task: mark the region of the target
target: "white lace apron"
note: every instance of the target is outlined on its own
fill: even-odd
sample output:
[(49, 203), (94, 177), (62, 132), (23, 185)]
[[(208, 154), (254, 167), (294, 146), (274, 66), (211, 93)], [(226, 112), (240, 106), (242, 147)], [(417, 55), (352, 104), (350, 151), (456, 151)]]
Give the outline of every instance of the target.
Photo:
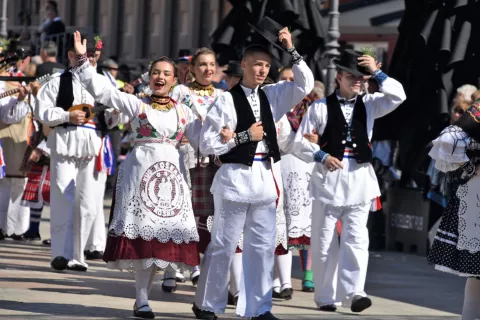
[[(174, 111), (164, 112), (155, 110), (143, 103), (140, 113), (131, 123), (132, 129), (136, 134), (134, 141), (135, 146), (120, 168), (117, 179), (116, 196), (113, 218), (108, 231), (118, 236), (123, 235), (130, 239), (142, 238), (143, 240), (150, 241), (155, 238), (162, 243), (166, 243), (171, 240), (178, 244), (199, 240), (191, 203), (191, 197), (189, 189), (179, 168), (179, 154), (176, 147), (183, 134), (185, 123), (185, 116), (181, 107), (177, 106)], [(170, 265), (175, 269), (179, 269), (176, 264), (152, 258), (138, 261), (126, 260), (119, 260), (107, 263), (109, 268), (124, 269), (132, 269), (136, 266), (148, 267), (154, 263), (163, 269)]]

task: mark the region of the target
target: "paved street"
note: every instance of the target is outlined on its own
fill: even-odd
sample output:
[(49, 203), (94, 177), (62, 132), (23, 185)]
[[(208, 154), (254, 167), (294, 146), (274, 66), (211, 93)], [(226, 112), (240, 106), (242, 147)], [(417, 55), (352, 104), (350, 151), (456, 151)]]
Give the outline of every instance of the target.
[[(71, 271), (63, 272), (55, 272), (49, 267), (50, 255), (49, 248), (39, 243), (25, 243), (15, 242), (9, 239), (0, 243), (0, 319), (131, 319), (135, 292), (133, 274), (105, 269), (103, 261), (95, 261), (89, 264), (89, 272), (81, 273)], [(397, 253), (372, 252), (366, 290), (371, 296), (374, 304), (372, 308), (359, 315), (353, 315), (346, 309), (334, 314), (328, 314), (317, 311), (313, 302), (313, 295), (298, 291), (301, 287), (301, 276), (298, 257), (294, 257), (294, 298), (290, 301), (274, 301), (274, 313), (282, 319), (322, 319), (423, 320), (459, 320), (463, 296), (464, 280), (434, 271), (427, 263), (425, 258)], [(158, 319), (194, 319), (190, 310), (194, 292), (194, 288), (188, 282), (179, 286), (179, 290), (173, 294), (167, 294), (161, 291), (161, 277), (159, 274), (152, 290), (151, 305)], [(47, 238), (49, 234), (49, 215), (47, 210), (42, 220), (41, 231), (42, 237)], [(227, 315), (218, 319), (235, 319), (233, 308), (229, 307)], [(105, 212), (107, 217), (108, 202), (105, 202)]]

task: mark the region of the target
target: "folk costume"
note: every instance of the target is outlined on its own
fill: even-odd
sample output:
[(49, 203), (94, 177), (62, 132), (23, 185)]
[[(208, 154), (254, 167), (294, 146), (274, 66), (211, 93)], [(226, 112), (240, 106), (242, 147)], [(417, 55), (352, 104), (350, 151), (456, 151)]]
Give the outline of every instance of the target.
[[(118, 128), (117, 124), (122, 121), (123, 116), (119, 116), (115, 124), (109, 123), (107, 128), (103, 128), (102, 134), (103, 140), (101, 152), (104, 162), (108, 164), (99, 170), (97, 206), (97, 214), (93, 223), (85, 248), (86, 259), (89, 260), (102, 259), (106, 244), (106, 235), (104, 209), (104, 198), (107, 181), (108, 176), (114, 175), (117, 167), (116, 163), (117, 155), (119, 154), (120, 146), (117, 146), (115, 150), (112, 144), (115, 138), (112, 138), (112, 135), (122, 135)], [(118, 89), (116, 81), (109, 72), (104, 70), (99, 65), (96, 71), (106, 77), (114, 88)], [(101, 38), (97, 34), (94, 38), (95, 51), (103, 51), (103, 43)], [(105, 113), (103, 112), (98, 114), (99, 117), (105, 118)], [(118, 143), (120, 139), (116, 139)]]
[[(103, 172), (109, 164), (103, 156), (103, 148), (105, 141), (102, 133), (109, 124), (114, 125), (118, 120), (118, 115), (114, 115), (112, 110), (105, 110), (105, 120), (95, 116), (84, 125), (78, 126), (70, 123), (70, 114), (69, 110), (72, 106), (82, 104), (95, 105), (95, 99), (81, 84), (73, 74), (73, 69), (68, 69), (63, 74), (58, 74), (39, 90), (37, 98), (36, 118), (44, 125), (53, 127), (46, 145), (51, 149), (51, 165), (50, 169), (51, 187), (50, 191), (51, 209), (51, 236), (52, 258), (51, 266), (58, 271), (67, 268), (79, 271), (86, 271), (89, 266), (85, 263), (84, 254), (85, 246), (98, 211), (98, 195), (102, 193), (100, 181), (104, 183)], [(68, 39), (68, 47), (73, 49), (73, 34)]]
[(27, 180), (24, 172), (20, 171), (20, 165), (23, 158), (23, 154), (28, 144), (31, 121), (30, 107), (27, 101), (20, 101), (15, 97), (6, 97), (1, 100), (0, 111), (0, 143), (2, 151), (1, 161), (3, 178), (0, 181), (0, 229), (5, 235), (10, 236), (17, 240), (23, 240), (23, 235), (27, 230), (29, 226), (29, 207), (21, 203), (22, 196)]
[[(272, 305), (272, 287), (274, 259), (276, 223), (276, 202), (278, 198), (276, 186), (272, 172), (273, 162), (280, 161), (280, 153), (277, 143), (275, 123), (293, 106), (312, 90), (314, 81), (312, 73), (295, 49), (291, 48), (294, 66), (295, 82), (281, 82), (259, 88), (248, 88), (238, 84), (229, 91), (222, 94), (214, 103), (208, 113), (202, 128), (200, 150), (201, 154), (213, 154), (219, 157), (222, 164), (215, 176), (211, 190), (214, 197), (215, 215), (211, 241), (205, 254), (201, 269), (210, 271), (201, 273), (195, 297), (194, 312), (204, 311), (212, 313), (224, 313), (227, 300), (229, 266), (234, 256), (237, 244), (243, 231), (243, 278), (240, 285), (240, 292), (236, 313), (243, 317), (257, 317), (270, 312)], [(266, 137), (260, 142), (251, 141), (248, 131), (251, 125), (261, 120)], [(236, 137), (224, 144), (219, 133), (224, 126), (236, 132)], [(272, 32), (275, 36), (282, 27)]]
[[(199, 162), (201, 166), (209, 166), (216, 169), (216, 166), (211, 163), (211, 159), (206, 155), (200, 155), (199, 150), (195, 150), (190, 143), (179, 147), (181, 169), (189, 186), (192, 188), (194, 212), (197, 220), (198, 232), (200, 237), (199, 248), (199, 253), (205, 253), (206, 248), (210, 240), (210, 233), (207, 227), (207, 221), (209, 216), (213, 215), (213, 212), (205, 212), (205, 210), (195, 210), (195, 208), (204, 208), (203, 204), (211, 200), (210, 195), (208, 192), (211, 182), (200, 177), (191, 178), (190, 169), (194, 168)], [(209, 107), (214, 101), (223, 91), (212, 86), (214, 85), (203, 86), (196, 82), (191, 83), (176, 85), (171, 94), (172, 99), (190, 108), (194, 114), (204, 120)], [(197, 283), (200, 271), (199, 265), (192, 270), (190, 277), (194, 285)], [(177, 273), (176, 275), (166, 274), (164, 279), (173, 278), (180, 280), (184, 279), (183, 273)], [(168, 291), (168, 287), (164, 284), (162, 288)]]
[(449, 198), (445, 214), (442, 219), (427, 260), (436, 265), (434, 269), (468, 278), (465, 290), (465, 297), (462, 315), (462, 319), (473, 320), (480, 317), (480, 308), (477, 303), (480, 296), (480, 244), (479, 237), (480, 218), (478, 214), (478, 190), (480, 190), (480, 178), (479, 174), (480, 160), (480, 100), (476, 100), (454, 124), (444, 129), (438, 138), (433, 141), (433, 147), (429, 154), (435, 161), (435, 167), (445, 175), (447, 180), (452, 184), (452, 194)]
[[(41, 240), (39, 229), (42, 212), (45, 204), (50, 204), (50, 150), (47, 146), (47, 137), (43, 126), (38, 121), (34, 121), (36, 130), (32, 138), (32, 142), (25, 153), (22, 166), (22, 169), (27, 172), (28, 181), (22, 199), (22, 203), (26, 205), (30, 208), (30, 221), (29, 228), (25, 234), (25, 238), (32, 241), (37, 240)], [(28, 159), (34, 150), (36, 150), (41, 153), (40, 159), (34, 163)]]
[(83, 57), (75, 73), (84, 87), (101, 103), (112, 107), (128, 117), (133, 131), (136, 132), (134, 147), (122, 164), (118, 173), (112, 219), (110, 225), (104, 257), (108, 268), (136, 271), (137, 298), (135, 310), (148, 306), (148, 294), (157, 269), (179, 270), (183, 265), (195, 266), (200, 263), (196, 244), (199, 240), (191, 203), (191, 195), (186, 182), (180, 170), (178, 146), (184, 133), (194, 147), (199, 136), (200, 124), (191, 110), (186, 106), (179, 104), (167, 97), (150, 96), (140, 99), (132, 95), (121, 92), (112, 87), (106, 78), (98, 74)]
[[(309, 107), (296, 135), (295, 142), (302, 151), (295, 154), (306, 162), (315, 162), (310, 184), (310, 190), (314, 200), (311, 233), (312, 267), (315, 286), (315, 301), (320, 308), (325, 307), (336, 309), (334, 303), (341, 302), (346, 306), (351, 305), (352, 311), (363, 310), (371, 305), (371, 301), (367, 298), (364, 290), (368, 261), (368, 246), (369, 242), (367, 222), (372, 200), (381, 195), (377, 180), (371, 163), (372, 153), (370, 142), (372, 135), (374, 120), (395, 110), (406, 98), (401, 84), (378, 70), (373, 76), (379, 84), (381, 93), (359, 95), (350, 100), (341, 97), (338, 90), (326, 98), (315, 102)], [(358, 59), (362, 54), (353, 50), (345, 50), (340, 59), (335, 61), (337, 68), (358, 76), (364, 76), (370, 74), (358, 66)], [(322, 162), (329, 155), (337, 158), (342, 161), (343, 169), (329, 171)], [(321, 137), (318, 145), (310, 143), (302, 136), (306, 133), (312, 133), (315, 128)], [(342, 232), (340, 245), (334, 230), (338, 219), (342, 221)], [(335, 279), (338, 266), (338, 281)]]
[[(293, 154), (293, 148), (296, 133), (308, 108), (312, 102), (308, 96), (297, 105), (282, 118), (279, 124), (279, 132), (278, 143), (280, 148), (282, 159), (281, 163), (284, 193), (284, 209), (287, 223), (288, 243), (290, 250), (295, 249), (299, 250), (302, 269), (304, 273), (302, 285), (302, 290), (308, 292), (314, 292), (313, 276), (311, 269), (310, 243), (311, 231), (312, 207), (312, 200), (309, 190), (309, 185), (314, 164), (305, 162)], [(285, 262), (285, 267), (279, 267), (291, 270), (291, 258), (289, 262)]]

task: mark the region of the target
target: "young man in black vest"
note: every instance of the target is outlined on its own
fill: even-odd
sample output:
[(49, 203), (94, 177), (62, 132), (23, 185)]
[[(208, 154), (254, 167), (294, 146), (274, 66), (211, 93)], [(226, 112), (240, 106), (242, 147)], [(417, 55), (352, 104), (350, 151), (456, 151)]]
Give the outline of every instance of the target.
[[(86, 122), (86, 112), (78, 110), (68, 111), (72, 106), (80, 104), (95, 105), (94, 99), (82, 86), (78, 79), (73, 76), (70, 68), (61, 74), (57, 74), (46, 84), (41, 88), (37, 95), (37, 107), (35, 111), (35, 116), (42, 124), (53, 128), (46, 145), (51, 149), (51, 188), (50, 193), (51, 199), (51, 237), (52, 257), (51, 266), (56, 270), (72, 269), (78, 271), (86, 271), (88, 266), (85, 262), (84, 255), (84, 250), (92, 225), (97, 214), (101, 181), (105, 182), (101, 169), (97, 160), (104, 142), (102, 132), (106, 130), (107, 123), (114, 126), (118, 119), (118, 115), (109, 110), (105, 111), (105, 116), (102, 120), (97, 116)], [(72, 67), (78, 63), (74, 50), (73, 34), (67, 38), (68, 58)], [(89, 39), (88, 43), (95, 43)], [(88, 50), (93, 51), (93, 47)]]
[[(310, 188), (314, 201), (313, 205), (311, 246), (312, 254), (312, 267), (315, 286), (315, 302), (322, 311), (335, 311), (338, 304), (350, 307), (353, 312), (360, 312), (371, 306), (371, 301), (364, 291), (368, 261), (368, 249), (369, 241), (367, 223), (371, 201), (381, 195), (374, 170), (371, 164), (372, 152), (370, 141), (372, 136), (374, 120), (391, 112), (401, 104), (406, 98), (402, 85), (397, 81), (387, 76), (377, 68), (375, 59), (353, 50), (346, 50), (338, 61), (336, 59), (338, 89), (325, 99), (317, 101), (311, 105), (304, 118), (295, 138), (297, 155), (307, 162), (316, 162), (310, 182)], [(362, 84), (371, 75), (379, 84), (381, 93), (361, 95)], [(309, 143), (303, 136), (315, 131), (321, 136), (318, 144)], [(339, 218), (343, 222), (340, 246), (334, 229)]]
[[(200, 150), (201, 154), (214, 154), (219, 157), (222, 164), (215, 177), (211, 190), (214, 196), (215, 212), (212, 239), (204, 258), (197, 290), (193, 309), (197, 319), (216, 319), (215, 313), (224, 313), (227, 301), (229, 267), (235, 254), (237, 244), (243, 232), (243, 278), (240, 285), (240, 291), (236, 312), (240, 316), (255, 319), (278, 319), (271, 314), (272, 302), (272, 285), (275, 243), (277, 188), (272, 172), (272, 163), (281, 160), (276, 138), (276, 122), (312, 90), (314, 81), (313, 74), (292, 45), (291, 35), (287, 29), (280, 26), (275, 32), (273, 39), (279, 41), (292, 55), (295, 82), (283, 82), (259, 88), (268, 74), (272, 58), (270, 53), (262, 46), (252, 45), (246, 49), (241, 63), (244, 75), (241, 81), (229, 91), (222, 94), (214, 103), (208, 113), (202, 128)], [(225, 139), (221, 132), (229, 129), (235, 133), (234, 137)]]

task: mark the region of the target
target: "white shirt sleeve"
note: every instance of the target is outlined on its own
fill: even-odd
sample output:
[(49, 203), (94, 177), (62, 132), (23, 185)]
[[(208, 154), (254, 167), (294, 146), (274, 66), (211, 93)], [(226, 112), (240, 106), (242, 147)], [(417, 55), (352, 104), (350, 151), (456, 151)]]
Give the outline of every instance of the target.
[(43, 139), (39, 144), (37, 147), (37, 149), (41, 150), (45, 155), (50, 156), (50, 149), (47, 145), (47, 143), (46, 139)]
[[(0, 114), (0, 118), (3, 123), (8, 124), (13, 124), (21, 122), (29, 112), (29, 107), (28, 103), (24, 100), (25, 101), (20, 101), (15, 97), (8, 97), (1, 100)], [(24, 98), (28, 100), (28, 97)]]
[(235, 109), (233, 103), (233, 98), (229, 92), (224, 92), (212, 105), (209, 110), (203, 124), (200, 136), (200, 144), (199, 146), (201, 154), (208, 155), (222, 155), (230, 151), (234, 147), (236, 146), (235, 142), (233, 138), (227, 143), (223, 143), (220, 133), (224, 126), (228, 127), (230, 130), (235, 131), (237, 122)]
[(196, 151), (199, 149), (200, 138), (201, 134), (202, 127), (202, 123), (198, 117), (194, 114), (190, 108), (184, 105), (180, 105), (177, 107), (183, 107), (186, 117), (186, 121), (187, 123), (185, 129), (185, 134), (192, 148)]
[(388, 77), (383, 83), (380, 87), (380, 92), (365, 96), (364, 102), (372, 105), (370, 106), (373, 118), (376, 119), (384, 116), (393, 111), (402, 103), (406, 100), (406, 95), (404, 91), (403, 87), (400, 82), (392, 78)]
[(182, 86), (184, 85), (178, 84), (180, 85), (176, 85), (170, 95), (170, 97), (178, 103), (182, 103), (181, 99), (183, 98), (182, 90)]
[(138, 113), (142, 101), (135, 96), (121, 91), (120, 91), (112, 86), (108, 79), (102, 75), (98, 74), (95, 68), (91, 66), (88, 60), (85, 64), (75, 69), (73, 75), (78, 78), (84, 88), (93, 96), (95, 100), (102, 104), (113, 108), (127, 115), (132, 120)]
[(59, 85), (60, 78), (58, 77), (51, 80), (41, 87), (36, 97), (36, 107), (34, 111), (35, 117), (43, 124), (52, 127), (60, 125), (69, 122), (69, 112), (64, 110), (64, 109), (56, 106), (56, 101), (58, 93)]
[(291, 148), (291, 153), (304, 161), (308, 163), (314, 162), (314, 156), (316, 152), (320, 149), (319, 145), (312, 143), (302, 136), (307, 133), (312, 133), (315, 128), (319, 134), (322, 134), (325, 128), (325, 124), (321, 121), (318, 113), (323, 112), (322, 108), (325, 107), (324, 100), (320, 100), (322, 101), (317, 101), (311, 104), (307, 111), (306, 115), (304, 116), (297, 132), (295, 136), (294, 144)]
[(290, 153), (290, 150), (294, 143), (295, 138), (296, 134), (292, 129), (287, 117), (288, 116), (283, 116), (279, 122), (278, 123), (278, 133), (277, 140), (280, 150), (284, 153)]
[(292, 82), (282, 81), (275, 84), (265, 86), (262, 89), (266, 94), (272, 106), (272, 112), (275, 122), (278, 122), (292, 107), (296, 105), (310, 93), (314, 86), (314, 77), (312, 72), (305, 62), (301, 61), (298, 65), (296, 63), (292, 68), (294, 75), (294, 81)]

